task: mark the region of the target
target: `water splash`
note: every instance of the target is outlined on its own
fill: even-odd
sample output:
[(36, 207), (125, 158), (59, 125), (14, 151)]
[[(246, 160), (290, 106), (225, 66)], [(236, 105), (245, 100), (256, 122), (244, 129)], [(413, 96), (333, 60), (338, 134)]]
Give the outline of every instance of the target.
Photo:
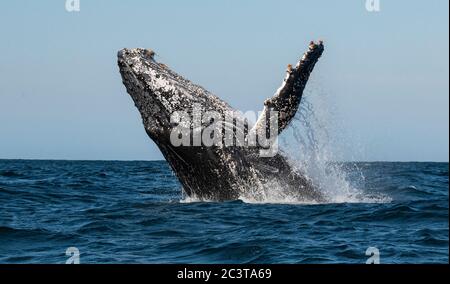
[(392, 201), (389, 197), (378, 193), (368, 193), (363, 190), (365, 181), (364, 176), (356, 163), (346, 162), (338, 162), (344, 160), (343, 149), (340, 149), (338, 145), (343, 145), (342, 141), (338, 141), (346, 135), (339, 136), (335, 133), (343, 132), (344, 127), (337, 118), (336, 111), (328, 106), (326, 96), (313, 96), (315, 99), (314, 103), (306, 99), (302, 101), (301, 107), (285, 136), (280, 138), (281, 148), (296, 170), (300, 171), (313, 181), (314, 185), (318, 187), (327, 198), (329, 203), (383, 203)]
[[(347, 143), (341, 139), (348, 139), (349, 135), (338, 118), (337, 111), (329, 105), (330, 99), (326, 94), (317, 88), (313, 90), (315, 94), (306, 95), (307, 99), (303, 99), (296, 116), (289, 126), (278, 139), (281, 152), (289, 161), (294, 169), (300, 172), (312, 181), (315, 186), (322, 192), (326, 199), (326, 203), (385, 203), (393, 201), (390, 197), (380, 193), (367, 192), (364, 190), (365, 184), (365, 178), (357, 163), (349, 162), (343, 162), (345, 157), (344, 151), (341, 147)], [(289, 204), (312, 205), (319, 203), (311, 200), (299, 200), (299, 196), (292, 195), (279, 181), (274, 180), (266, 183), (256, 181), (250, 185), (246, 184), (240, 184), (242, 194), (239, 199), (245, 203), (260, 204)], [(189, 197), (184, 196), (181, 202), (185, 203), (198, 202), (208, 202), (208, 200), (198, 198), (194, 196)], [(315, 101), (309, 101), (311, 97)]]

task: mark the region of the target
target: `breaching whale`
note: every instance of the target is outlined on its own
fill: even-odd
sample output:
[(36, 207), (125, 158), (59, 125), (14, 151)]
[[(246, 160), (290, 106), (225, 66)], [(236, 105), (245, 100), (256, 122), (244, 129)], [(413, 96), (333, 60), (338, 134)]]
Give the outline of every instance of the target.
[[(165, 65), (156, 61), (152, 50), (142, 48), (126, 49), (118, 51), (118, 64), (124, 85), (139, 111), (147, 134), (157, 145), (181, 183), (186, 195), (200, 199), (217, 201), (234, 200), (254, 194), (262, 187), (266, 187), (266, 192), (273, 186), (281, 187), (284, 192), (299, 201), (323, 201), (324, 197), (310, 179), (294, 168), (282, 153), (266, 156), (260, 154), (264, 146), (256, 145), (252, 146), (240, 145), (229, 146), (217, 145), (201, 145), (195, 146), (175, 145), (171, 139), (175, 127), (177, 127), (172, 118), (173, 114), (179, 112), (195, 115), (192, 110), (194, 105), (199, 106), (202, 111), (212, 111), (221, 114), (234, 111), (228, 104), (201, 87), (180, 76)], [(273, 97), (264, 101), (264, 108), (255, 124), (244, 129), (244, 140), (249, 139), (251, 133), (265, 133), (272, 118), (271, 112), (276, 112), (277, 135), (281, 133), (289, 124), (294, 117), (300, 104), (304, 88), (314, 67), (324, 50), (324, 44), (320, 41), (317, 43), (311, 42), (308, 50), (294, 67), (289, 65), (285, 79)], [(235, 124), (248, 125), (244, 117), (237, 116), (233, 121)], [(200, 132), (209, 125), (212, 121), (202, 121)], [(194, 130), (196, 126), (191, 124), (186, 127)]]

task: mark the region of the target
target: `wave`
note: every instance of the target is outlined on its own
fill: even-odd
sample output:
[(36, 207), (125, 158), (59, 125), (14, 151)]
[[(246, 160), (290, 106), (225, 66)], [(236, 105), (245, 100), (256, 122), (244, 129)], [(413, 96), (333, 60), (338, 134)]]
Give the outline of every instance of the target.
[(17, 228), (6, 226), (0, 226), (0, 240), (8, 236), (13, 236), (18, 237), (16, 236), (25, 237), (30, 237), (34, 238), (39, 237), (45, 237), (54, 236), (55, 233), (39, 228)]
[(15, 171), (9, 170), (5, 170), (7, 171), (0, 171), (0, 176), (10, 178), (15, 178), (24, 177), (24, 175)]
[[(392, 202), (393, 200), (390, 196), (380, 193), (369, 194), (359, 193), (353, 195), (349, 194), (342, 196), (333, 196), (335, 197), (322, 202), (318, 202), (313, 200), (302, 200), (298, 198), (298, 196), (287, 193), (282, 186), (278, 185), (274, 186), (273, 182), (270, 186), (259, 188), (248, 193), (241, 195), (238, 200), (248, 204), (269, 204), (292, 205), (312, 205), (335, 204), (351, 203), (372, 204), (383, 204)], [(216, 201), (198, 197), (194, 195), (190, 196), (184, 196), (180, 199), (180, 203), (218, 202)]]

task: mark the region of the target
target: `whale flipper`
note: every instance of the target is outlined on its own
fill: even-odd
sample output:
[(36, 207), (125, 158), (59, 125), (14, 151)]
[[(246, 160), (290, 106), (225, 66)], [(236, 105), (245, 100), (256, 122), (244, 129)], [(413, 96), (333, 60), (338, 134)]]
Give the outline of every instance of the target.
[(270, 112), (274, 111), (278, 112), (278, 134), (280, 134), (289, 124), (294, 117), (300, 104), (304, 89), (311, 73), (313, 70), (315, 65), (321, 56), (324, 50), (324, 46), (322, 40), (318, 43), (310, 42), (309, 49), (303, 56), (294, 68), (290, 65), (288, 67), (287, 74), (281, 86), (272, 98), (268, 99), (264, 102), (264, 108), (260, 116), (251, 131), (255, 131), (258, 133), (270, 128), (268, 124), (268, 120), (270, 116)]

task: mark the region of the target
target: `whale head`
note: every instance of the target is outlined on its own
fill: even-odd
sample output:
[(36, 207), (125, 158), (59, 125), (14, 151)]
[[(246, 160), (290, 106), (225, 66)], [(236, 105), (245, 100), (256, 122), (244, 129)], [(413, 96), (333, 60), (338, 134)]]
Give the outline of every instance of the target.
[(232, 109), (227, 104), (201, 87), (185, 79), (168, 68), (165, 64), (157, 62), (154, 57), (155, 53), (151, 49), (137, 48), (133, 49), (123, 49), (118, 52), (118, 63), (124, 84), (127, 90), (141, 114), (146, 131), (150, 135), (153, 140), (159, 140), (171, 134), (167, 131), (172, 129), (170, 121), (170, 117), (176, 112), (184, 112), (191, 113), (194, 105), (200, 105), (204, 110), (222, 112)]
[(232, 109), (227, 104), (201, 87), (193, 83), (172, 71), (164, 64), (157, 62), (154, 57), (155, 53), (151, 50), (142, 48), (123, 49), (118, 52), (118, 64), (124, 85), (139, 111), (147, 134), (156, 144), (182, 183), (185, 190), (189, 195), (197, 193), (216, 199), (228, 199), (232, 198), (230, 191), (220, 190), (215, 190), (214, 177), (221, 179), (221, 175), (228, 176), (223, 172), (214, 171), (219, 168), (226, 171), (225, 161), (218, 155), (224, 154), (220, 149), (209, 147), (174, 146), (171, 140), (171, 133), (175, 126), (171, 121), (172, 115), (177, 112), (183, 112), (192, 115), (194, 105), (201, 106), (201, 111), (214, 111), (221, 114)]

